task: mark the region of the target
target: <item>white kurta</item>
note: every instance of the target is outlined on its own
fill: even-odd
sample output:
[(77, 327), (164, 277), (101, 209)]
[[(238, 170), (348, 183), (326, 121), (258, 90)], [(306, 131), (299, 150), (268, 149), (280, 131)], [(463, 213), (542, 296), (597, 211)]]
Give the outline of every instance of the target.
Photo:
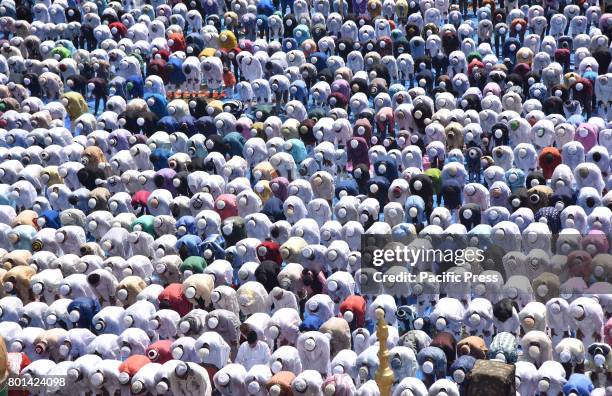
[(247, 371), (255, 365), (260, 364), (267, 364), (271, 354), (269, 346), (263, 341), (257, 341), (257, 344), (253, 347), (250, 346), (248, 342), (244, 342), (240, 345), (235, 362), (244, 366)]

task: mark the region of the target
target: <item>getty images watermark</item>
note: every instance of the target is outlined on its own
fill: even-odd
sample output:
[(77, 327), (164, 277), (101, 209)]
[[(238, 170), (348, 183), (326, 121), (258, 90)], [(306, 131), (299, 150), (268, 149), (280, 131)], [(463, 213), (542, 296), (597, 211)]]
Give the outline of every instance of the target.
[[(485, 259), (484, 250), (478, 248), (472, 249), (451, 249), (427, 248), (398, 244), (394, 244), (386, 248), (377, 248), (372, 250), (371, 262), (373, 267), (380, 269), (391, 266), (399, 266), (408, 269), (418, 268), (417, 263), (452, 263), (459, 268), (474, 262), (481, 262)], [(499, 282), (498, 277), (493, 274), (479, 274), (468, 271), (457, 272), (447, 271), (436, 273), (425, 271), (419, 271), (413, 272), (405, 271), (390, 273), (385, 273), (376, 270), (373, 275), (374, 282), (408, 282), (412, 283), (419, 282), (443, 283), (454, 282)]]
[(465, 236), (448, 235), (440, 236), (401, 238), (391, 235), (368, 234), (362, 236), (360, 285), (362, 294), (375, 296), (380, 293), (388, 293), (393, 295), (404, 294), (409, 290), (421, 290), (421, 295), (436, 294), (443, 291), (447, 293), (451, 290), (467, 288), (476, 284), (499, 284), (504, 282), (501, 269), (502, 263), (498, 262), (494, 265), (501, 271), (486, 271), (482, 264), (487, 262), (486, 245), (474, 240), (469, 243)]
[(470, 294), (491, 297), (497, 294), (511, 298), (536, 293), (541, 298), (612, 294), (610, 259), (612, 239), (603, 232), (578, 233), (538, 233), (527, 229), (520, 235), (499, 230), (495, 232), (458, 234), (422, 232), (418, 235), (402, 232), (387, 234), (363, 234), (361, 240), (361, 262), (359, 278), (360, 291), (364, 296), (374, 297), (382, 293), (403, 297), (414, 295), (418, 297), (442, 295), (464, 296)]

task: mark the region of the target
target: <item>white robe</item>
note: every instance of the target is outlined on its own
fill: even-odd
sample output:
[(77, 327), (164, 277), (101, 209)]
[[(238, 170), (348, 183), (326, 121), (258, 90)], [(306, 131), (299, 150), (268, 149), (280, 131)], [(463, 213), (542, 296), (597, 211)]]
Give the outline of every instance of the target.
[(263, 341), (257, 341), (256, 347), (251, 347), (248, 342), (243, 342), (240, 346), (234, 363), (242, 364), (247, 371), (257, 364), (267, 364), (271, 354), (269, 346)]

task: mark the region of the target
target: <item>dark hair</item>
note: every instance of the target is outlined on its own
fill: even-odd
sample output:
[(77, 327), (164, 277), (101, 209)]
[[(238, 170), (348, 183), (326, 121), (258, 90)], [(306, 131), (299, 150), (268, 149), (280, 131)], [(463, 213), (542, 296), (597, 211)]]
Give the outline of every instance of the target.
[(505, 298), (494, 304), (493, 309), (494, 317), (503, 322), (512, 317), (513, 307), (518, 311), (518, 307), (515, 301), (509, 298)]
[(258, 339), (258, 335), (257, 334), (254, 330), (250, 330), (247, 335), (247, 340), (249, 344), (251, 344), (256, 343)]

